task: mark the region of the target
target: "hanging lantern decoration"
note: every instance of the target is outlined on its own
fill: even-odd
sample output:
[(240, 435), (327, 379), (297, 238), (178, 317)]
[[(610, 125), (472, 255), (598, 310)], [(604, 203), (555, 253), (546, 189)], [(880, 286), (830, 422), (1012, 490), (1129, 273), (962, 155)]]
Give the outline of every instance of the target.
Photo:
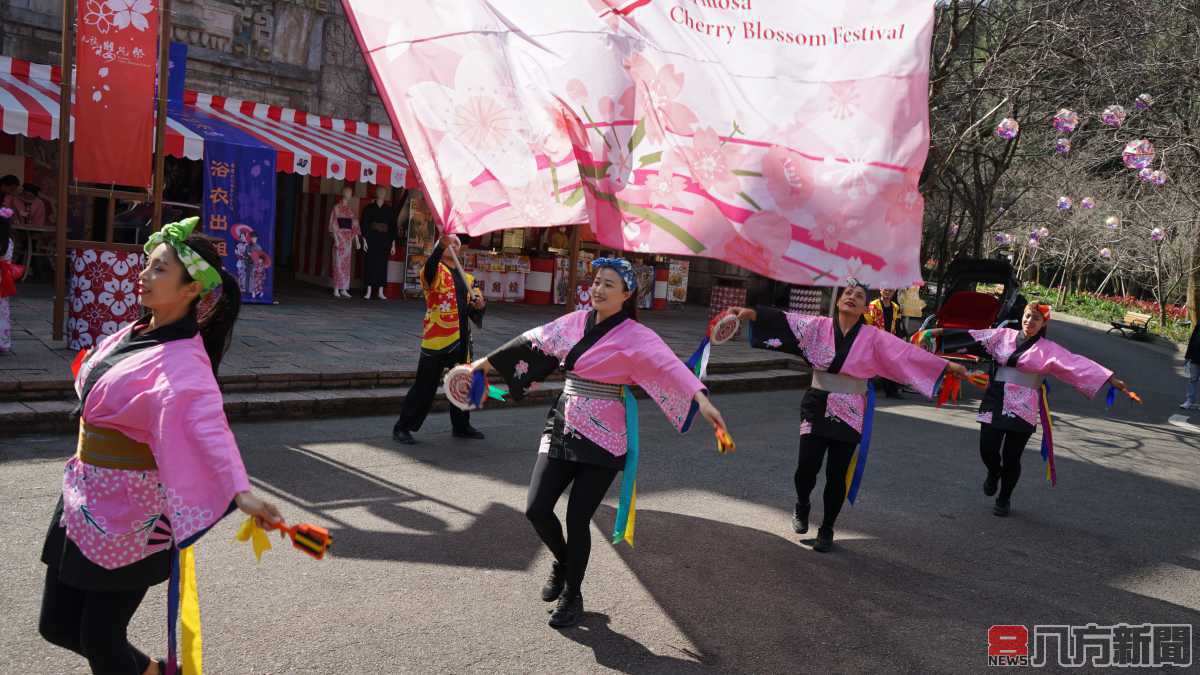
[(1141, 169), (1145, 168), (1151, 164), (1155, 156), (1155, 150), (1153, 145), (1148, 139), (1141, 139), (1128, 142), (1123, 149), (1122, 157), (1125, 166), (1131, 169)]
[(1110, 260), (1112, 256), (1112, 252), (1109, 248), (1105, 247), (1100, 249), (1098, 253), (1099, 257), (1105, 260)]
[(957, 235), (960, 228), (959, 224), (956, 222), (951, 224), (949, 227), (949, 236), (953, 237)]
[(1144, 111), (1149, 109), (1153, 105), (1154, 101), (1153, 97), (1147, 93), (1142, 93), (1137, 98), (1135, 102), (1135, 108), (1139, 111)]
[(1072, 133), (1077, 127), (1079, 120), (1078, 114), (1068, 109), (1064, 108), (1058, 111), (1053, 118), (1052, 122), (1054, 129), (1061, 133), (1068, 134)]
[(1050, 231), (1047, 227), (1043, 226), (1037, 232), (1039, 238), (1045, 238), (1050, 235)]
[(1143, 182), (1151, 182), (1153, 173), (1153, 169), (1152, 171), (1149, 167), (1141, 169), (1138, 173), (1139, 179)]
[(1034, 249), (1038, 248), (1039, 244), (1039, 240), (1035, 237), (1031, 237), (1027, 244), (1029, 248), (1034, 248)]
[(1122, 106), (1114, 104), (1105, 108), (1101, 115), (1101, 119), (1104, 124), (1111, 127), (1121, 127), (1127, 117), (1127, 113)]
[(1095, 202), (1093, 198), (1089, 197), (1086, 197), (1082, 199), (1080, 204), (1082, 208), (1092, 210), (1095, 206)]
[(1058, 138), (1055, 142), (1055, 152), (1058, 154), (1066, 154), (1070, 152), (1072, 144), (1069, 138)]
[(994, 238), (995, 242), (998, 246), (1007, 246), (1011, 244), (1013, 239), (1010, 234), (1001, 232), (996, 234)]
[(1057, 208), (1061, 211), (1066, 211), (1071, 209), (1073, 204), (1072, 199), (1068, 196), (1059, 196), (1057, 203)]
[(1018, 135), (1020, 126), (1017, 120), (1010, 118), (1004, 118), (997, 126), (995, 130), (996, 136), (1005, 140), (1012, 140)]
[(1151, 230), (1150, 239), (1155, 242), (1162, 242), (1165, 238), (1165, 233), (1163, 229), (1158, 227), (1156, 227)]
[(1150, 176), (1150, 181), (1153, 185), (1158, 186), (1164, 185), (1168, 179), (1166, 172), (1161, 170), (1153, 170)]
[(1116, 215), (1109, 215), (1105, 220), (1105, 225), (1110, 229), (1115, 230), (1119, 228), (1121, 223), (1120, 217)]

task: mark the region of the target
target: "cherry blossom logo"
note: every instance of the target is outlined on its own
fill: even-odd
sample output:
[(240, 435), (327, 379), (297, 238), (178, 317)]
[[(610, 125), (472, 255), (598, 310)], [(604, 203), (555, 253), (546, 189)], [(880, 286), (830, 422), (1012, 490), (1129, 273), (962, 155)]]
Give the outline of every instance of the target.
[(83, 20), (86, 25), (93, 26), (101, 33), (105, 34), (109, 33), (113, 26), (115, 16), (115, 12), (109, 7), (107, 2), (103, 2), (99, 0), (87, 0)]
[(150, 0), (86, 0), (83, 20), (86, 25), (93, 26), (102, 34), (107, 34), (115, 28), (119, 31), (131, 26), (139, 31), (146, 31), (150, 26), (147, 16), (155, 8)]
[(110, 279), (104, 283), (104, 289), (97, 298), (99, 303), (107, 306), (113, 317), (122, 317), (134, 305), (136, 301), (133, 295), (134, 286), (132, 281), (128, 279)]
[(657, 68), (638, 52), (631, 56), (626, 65), (635, 85), (626, 90), (620, 100), (625, 115), (632, 117), (644, 116), (646, 139), (655, 144), (661, 143), (667, 132), (685, 134), (692, 130), (699, 119), (691, 109), (675, 100), (682, 91), (684, 76), (671, 64)]
[(741, 156), (740, 150), (731, 144), (722, 143), (720, 136), (711, 127), (696, 131), (691, 148), (682, 148), (680, 151), (695, 180), (708, 190), (727, 195), (736, 195), (740, 189), (739, 177), (733, 172)]

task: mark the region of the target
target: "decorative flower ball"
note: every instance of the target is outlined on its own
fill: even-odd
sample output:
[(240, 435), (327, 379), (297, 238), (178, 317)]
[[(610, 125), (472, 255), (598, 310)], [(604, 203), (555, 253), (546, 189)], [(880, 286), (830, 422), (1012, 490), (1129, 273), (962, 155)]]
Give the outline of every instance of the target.
[(1010, 118), (1004, 118), (997, 126), (995, 130), (995, 135), (1005, 140), (1011, 140), (1018, 135), (1020, 126), (1017, 120)]
[(1142, 93), (1137, 98), (1135, 102), (1135, 108), (1139, 111), (1144, 111), (1150, 108), (1154, 104), (1154, 99), (1149, 93)]
[(1118, 229), (1121, 223), (1120, 217), (1116, 215), (1109, 215), (1105, 220), (1105, 225), (1110, 229)]
[(1047, 227), (1043, 226), (1037, 231), (1039, 238), (1044, 238), (1049, 236), (1050, 232)]
[(1150, 182), (1155, 185), (1158, 186), (1164, 185), (1168, 179), (1166, 172), (1161, 170), (1155, 170), (1151, 173)]
[(13, 209), (6, 207), (0, 207), (0, 218), (8, 219), (13, 217), (14, 213)]
[(1112, 251), (1106, 247), (1100, 249), (1098, 253), (1099, 257), (1106, 260), (1110, 260), (1112, 255)]
[(1063, 211), (1070, 210), (1073, 204), (1072, 199), (1068, 196), (1059, 196), (1057, 203), (1057, 208)]
[(1058, 111), (1055, 115), (1052, 122), (1054, 129), (1061, 133), (1069, 134), (1074, 131), (1078, 124), (1079, 120), (1078, 114), (1068, 109), (1064, 108)]
[(1058, 138), (1055, 142), (1055, 151), (1059, 154), (1066, 154), (1070, 152), (1072, 144), (1069, 138)]
[(994, 238), (996, 244), (1000, 246), (1008, 245), (1011, 241), (1011, 235), (1004, 233), (997, 233)]
[(1028, 247), (1033, 248), (1037, 248), (1039, 245), (1039, 241), (1037, 238), (1031, 237), (1027, 243)]
[(1093, 209), (1095, 206), (1095, 202), (1093, 198), (1089, 197), (1086, 197), (1081, 200), (1081, 207), (1085, 209)]
[(960, 226), (958, 223), (952, 223), (949, 227), (949, 234), (951, 237), (955, 236), (959, 232)]
[(1138, 176), (1141, 181), (1146, 182), (1151, 182), (1152, 178), (1153, 170), (1147, 167), (1142, 169), (1138, 172)]
[(1122, 126), (1128, 114), (1122, 106), (1114, 104), (1105, 108), (1101, 115), (1101, 119), (1104, 124), (1111, 127), (1118, 127)]
[(1163, 229), (1158, 227), (1152, 229), (1150, 235), (1150, 239), (1155, 242), (1162, 242), (1165, 238), (1165, 233)]
[(1141, 139), (1128, 142), (1123, 149), (1122, 157), (1125, 166), (1131, 169), (1143, 169), (1151, 164), (1155, 156), (1155, 150), (1153, 145), (1148, 139)]

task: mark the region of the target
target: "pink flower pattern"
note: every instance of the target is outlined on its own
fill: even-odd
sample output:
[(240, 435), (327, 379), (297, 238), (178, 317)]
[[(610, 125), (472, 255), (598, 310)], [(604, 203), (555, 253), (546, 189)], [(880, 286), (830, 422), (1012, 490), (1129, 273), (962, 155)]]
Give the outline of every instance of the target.
[(826, 410), (826, 417), (839, 419), (861, 434), (866, 404), (866, 396), (862, 394), (829, 393), (827, 397)]
[(629, 118), (644, 119), (646, 139), (657, 146), (665, 139), (666, 133), (685, 134), (692, 130), (698, 119), (691, 109), (676, 100), (682, 90), (684, 78), (682, 73), (671, 63), (658, 69), (640, 53), (634, 53), (626, 64), (634, 83), (621, 97), (622, 114)]
[(785, 211), (803, 208), (813, 196), (816, 180), (809, 161), (779, 146), (773, 146), (763, 158), (762, 171), (768, 191), (778, 208)]
[[(158, 519), (166, 511), (166, 494), (158, 479), (157, 471), (134, 471), (103, 468), (86, 464), (77, 458), (71, 458), (65, 467), (63, 481), (64, 512), (60, 524), (66, 528), (68, 536), (92, 562), (106, 569), (113, 569), (134, 563), (156, 552), (169, 548), (170, 540), (155, 544), (148, 542), (157, 526), (167, 530), (169, 524)], [(92, 515), (100, 511), (115, 515), (108, 518)]]
[(733, 144), (723, 144), (718, 133), (709, 127), (696, 132), (692, 140), (692, 145), (679, 150), (694, 179), (706, 189), (727, 196), (736, 195), (741, 189), (739, 177), (733, 173), (741, 157), (741, 151)]
[(1040, 419), (1039, 406), (1039, 392), (1034, 389), (1009, 382), (1005, 382), (1004, 387), (1002, 411), (1002, 415), (1009, 417), (1017, 417), (1036, 427)]
[(565, 433), (575, 433), (595, 443), (614, 456), (619, 457), (627, 453), (627, 439), (625, 421), (625, 411), (623, 402), (605, 399), (594, 399), (581, 396), (565, 396), (564, 409)]

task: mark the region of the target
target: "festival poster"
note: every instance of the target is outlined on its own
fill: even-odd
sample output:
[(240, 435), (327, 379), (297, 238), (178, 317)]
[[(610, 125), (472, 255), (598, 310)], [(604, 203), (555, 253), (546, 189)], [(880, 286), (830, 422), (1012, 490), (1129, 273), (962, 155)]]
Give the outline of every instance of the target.
[(919, 277), (918, 256), (923, 206), (917, 183), (928, 149), (928, 70), (934, 3), (911, 1), (797, 3), (793, 0), (694, 2), (679, 0), (561, 0), (551, 10), (525, 0), (415, 0), (398, 15), (391, 0), (343, 0), (379, 89), (442, 226), (472, 235), (517, 227), (588, 223), (601, 245), (622, 250), (715, 258), (791, 283), (832, 286), (851, 276), (876, 286), (904, 287)]
[(76, 86), (73, 109), (74, 129), (73, 177), (76, 181), (148, 188), (152, 179), (155, 94), (159, 34), (158, 0), (77, 0)]
[(242, 300), (247, 303), (268, 304), (273, 303), (273, 271), (276, 174), (275, 169), (276, 151), (265, 146), (212, 142), (206, 140), (204, 163), (204, 199), (202, 207), (202, 221), (206, 233), (219, 239), (219, 251), (223, 258), (225, 268), (234, 274), (242, 291)]

